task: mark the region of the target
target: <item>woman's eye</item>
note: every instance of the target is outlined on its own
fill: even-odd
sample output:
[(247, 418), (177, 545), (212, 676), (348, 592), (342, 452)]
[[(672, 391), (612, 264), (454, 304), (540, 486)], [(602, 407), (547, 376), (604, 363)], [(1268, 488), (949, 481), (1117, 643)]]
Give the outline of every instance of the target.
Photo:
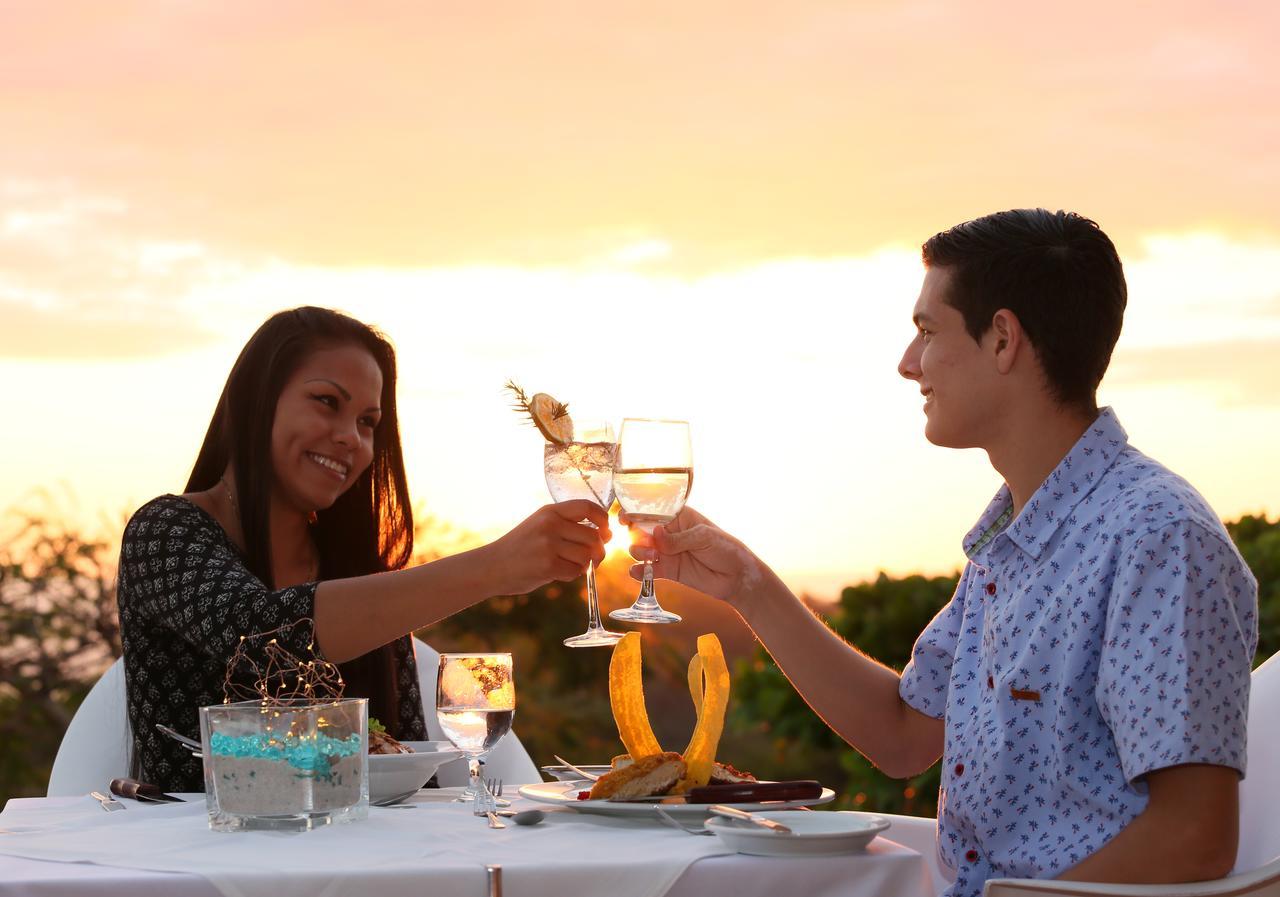
[(335, 396), (324, 394), (318, 394), (312, 396), (313, 399), (326, 405), (331, 408), (336, 410), (339, 405)]
[(367, 416), (360, 418), (359, 423), (363, 426), (371, 430), (376, 428), (379, 420)]

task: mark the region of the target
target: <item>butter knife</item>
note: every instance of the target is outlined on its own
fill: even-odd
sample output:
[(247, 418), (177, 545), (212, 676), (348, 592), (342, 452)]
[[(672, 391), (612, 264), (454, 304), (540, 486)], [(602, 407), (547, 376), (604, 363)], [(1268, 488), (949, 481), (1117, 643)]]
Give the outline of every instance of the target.
[(125, 805), (117, 800), (97, 791), (91, 791), (90, 796), (96, 799), (104, 810), (109, 811), (118, 811), (126, 809)]
[(774, 820), (735, 808), (723, 805), (712, 805), (708, 809), (711, 814), (731, 819), (753, 823), (780, 834), (793, 834), (792, 829), (785, 825)]

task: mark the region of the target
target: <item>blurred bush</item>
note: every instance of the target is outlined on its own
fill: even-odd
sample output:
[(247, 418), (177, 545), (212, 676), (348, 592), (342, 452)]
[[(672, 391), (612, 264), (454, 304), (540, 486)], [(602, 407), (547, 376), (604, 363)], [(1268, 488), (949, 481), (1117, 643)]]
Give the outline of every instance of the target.
[[(60, 738), (81, 699), (121, 648), (115, 604), (115, 541), (94, 541), (46, 517), (10, 517), (8, 534), (0, 543), (0, 805), (10, 797), (43, 795)], [(805, 704), (730, 609), (670, 584), (661, 586), (663, 604), (686, 616), (686, 623), (669, 627), (639, 627), (644, 641), (646, 698), (656, 735), (668, 749), (683, 750), (695, 721), (684, 677), (696, 635), (712, 630), (719, 634), (734, 668), (729, 723), (718, 757), (763, 778), (817, 778), (837, 791), (839, 807), (928, 815), (935, 813), (938, 766), (909, 781), (888, 779), (834, 735)], [(609, 705), (607, 675), (610, 652), (597, 649), (569, 650), (560, 642), (586, 625), (583, 581), (550, 585), (527, 595), (488, 600), (418, 633), (439, 651), (508, 650), (515, 654), (518, 702), (515, 729), (537, 763), (548, 763), (553, 753), (584, 763), (606, 761), (621, 750)], [(905, 664), (916, 636), (952, 595), (957, 577), (885, 576), (846, 588), (835, 604), (815, 606), (839, 634), (862, 651), (898, 670)], [(1226, 525), (1259, 581), (1261, 634), (1256, 664), (1280, 649), (1280, 522), (1249, 515)], [(629, 601), (636, 589), (617, 560), (601, 570), (601, 590), (608, 608)], [(419, 561), (464, 547), (457, 535), (424, 517)]]

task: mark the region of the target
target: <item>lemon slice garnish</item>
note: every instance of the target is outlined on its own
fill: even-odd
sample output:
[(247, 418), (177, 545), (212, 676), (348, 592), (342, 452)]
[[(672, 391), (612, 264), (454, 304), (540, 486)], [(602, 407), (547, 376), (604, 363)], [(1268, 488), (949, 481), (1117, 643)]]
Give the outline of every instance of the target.
[(572, 420), (565, 406), (546, 393), (536, 393), (528, 403), (530, 417), (538, 429), (548, 441), (557, 444), (566, 444), (572, 441), (573, 431)]

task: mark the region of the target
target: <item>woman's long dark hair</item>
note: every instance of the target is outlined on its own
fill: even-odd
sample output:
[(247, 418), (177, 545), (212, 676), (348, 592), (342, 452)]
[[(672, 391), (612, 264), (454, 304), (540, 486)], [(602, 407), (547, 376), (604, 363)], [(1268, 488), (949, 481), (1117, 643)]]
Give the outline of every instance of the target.
[[(271, 440), (277, 403), (286, 383), (308, 356), (318, 349), (352, 345), (367, 349), (382, 371), (381, 418), (374, 431), (373, 462), (329, 508), (318, 511), (311, 532), (320, 558), (320, 579), (344, 578), (404, 568), (413, 553), (413, 524), (398, 428), (395, 351), (387, 339), (373, 328), (336, 311), (315, 307), (302, 307), (272, 315), (251, 337), (232, 368), (185, 489), (189, 493), (215, 488), (230, 463), (234, 471), (235, 497), (243, 533), (248, 569), (270, 588), (274, 588), (268, 511), (275, 478), (271, 454)], [(340, 665), (349, 695), (370, 698), (369, 715), (378, 717), (398, 738), (399, 700), (393, 646), (389, 644)]]

